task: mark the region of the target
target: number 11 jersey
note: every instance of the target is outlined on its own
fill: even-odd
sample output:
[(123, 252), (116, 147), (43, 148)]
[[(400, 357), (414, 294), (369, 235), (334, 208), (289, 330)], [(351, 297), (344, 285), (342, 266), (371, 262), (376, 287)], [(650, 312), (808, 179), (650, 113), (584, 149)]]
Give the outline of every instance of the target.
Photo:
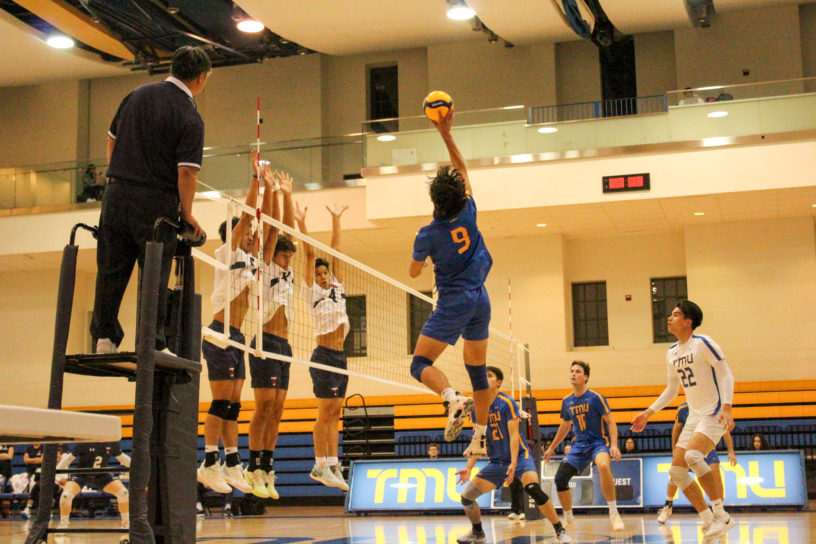
[(592, 389), (588, 389), (581, 395), (577, 397), (574, 393), (565, 397), (562, 402), (561, 419), (572, 422), (572, 427), (576, 442), (591, 442), (600, 441), (609, 446), (608, 432), (602, 416), (610, 412), (608, 402), (602, 394)]

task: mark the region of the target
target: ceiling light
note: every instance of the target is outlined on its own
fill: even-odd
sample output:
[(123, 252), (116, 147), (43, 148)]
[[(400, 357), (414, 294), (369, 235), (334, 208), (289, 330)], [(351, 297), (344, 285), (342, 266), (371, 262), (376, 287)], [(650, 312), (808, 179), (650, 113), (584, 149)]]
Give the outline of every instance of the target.
[(536, 131), (539, 133), (545, 134), (554, 133), (558, 131), (558, 127), (547, 126), (543, 126), (545, 127), (541, 127)]
[(258, 21), (251, 19), (244, 19), (237, 23), (237, 28), (241, 31), (247, 33), (256, 33), (261, 32), (264, 28), (264, 24)]
[(542, 228), (543, 227), (547, 227), (547, 224), (545, 223), (540, 223), (536, 224), (536, 227)]
[(705, 212), (694, 212), (693, 215), (696, 216), (701, 216), (705, 215)]
[(64, 35), (56, 35), (56, 34), (47, 38), (46, 43), (48, 46), (59, 49), (67, 49), (73, 47), (75, 44), (74, 40)]
[(728, 111), (714, 111), (707, 114), (707, 117), (712, 118), (719, 118), (724, 117), (728, 115)]
[(388, 142), (396, 140), (396, 136), (389, 134), (384, 134), (379, 136), (375, 139), (382, 142)]
[(449, 8), (447, 12), (447, 17), (454, 20), (469, 20), (475, 16), (475, 11), (466, 5), (463, 0), (454, 0), (449, 2)]
[(816, 203), (815, 203), (811, 205), (811, 207), (816, 208)]

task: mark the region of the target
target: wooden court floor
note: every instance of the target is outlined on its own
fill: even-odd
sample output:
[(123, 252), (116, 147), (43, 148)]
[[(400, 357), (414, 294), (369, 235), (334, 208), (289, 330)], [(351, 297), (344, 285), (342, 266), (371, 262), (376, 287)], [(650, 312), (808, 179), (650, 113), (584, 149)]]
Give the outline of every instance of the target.
[[(467, 532), (470, 527), (463, 516), (367, 516), (345, 515), (341, 507), (283, 507), (267, 509), (267, 516), (226, 519), (214, 517), (199, 520), (197, 542), (211, 544), (455, 544), (457, 537)], [(578, 515), (571, 532), (575, 544), (693, 544), (704, 543), (697, 517), (685, 513), (674, 515), (664, 527), (657, 524), (655, 515), (632, 514), (623, 516), (627, 530), (611, 534), (606, 516)], [(795, 544), (816, 543), (816, 511), (802, 512), (758, 512), (735, 514), (737, 525), (727, 536), (719, 540), (719, 544)], [(486, 516), (483, 523), (489, 543), (504, 544), (555, 543), (551, 525), (541, 520), (522, 524), (509, 522), (504, 516)], [(0, 520), (0, 544), (24, 544), (27, 524), (21, 521)], [(119, 537), (114, 535), (49, 536), (49, 544), (118, 544)], [(99, 526), (116, 527), (119, 521), (72, 521), (72, 528)]]

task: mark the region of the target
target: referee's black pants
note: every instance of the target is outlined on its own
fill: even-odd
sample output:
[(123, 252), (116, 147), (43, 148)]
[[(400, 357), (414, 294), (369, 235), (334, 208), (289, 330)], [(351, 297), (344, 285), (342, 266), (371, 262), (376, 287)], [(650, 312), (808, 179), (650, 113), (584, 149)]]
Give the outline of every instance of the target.
[[(107, 186), (104, 194), (100, 218), (97, 248), (97, 267), (96, 292), (90, 333), (95, 344), (98, 338), (109, 338), (118, 346), (125, 335), (118, 318), (119, 309), (135, 262), (139, 263), (140, 277), (143, 271), (146, 242), (152, 240), (154, 224), (159, 217), (168, 217), (174, 221), (178, 219), (178, 195), (146, 186), (128, 184), (114, 180)], [(176, 233), (166, 227), (160, 230), (159, 241), (163, 242), (163, 246), (155, 347), (159, 350), (166, 348), (164, 327), (167, 299), (167, 286), (176, 248)]]

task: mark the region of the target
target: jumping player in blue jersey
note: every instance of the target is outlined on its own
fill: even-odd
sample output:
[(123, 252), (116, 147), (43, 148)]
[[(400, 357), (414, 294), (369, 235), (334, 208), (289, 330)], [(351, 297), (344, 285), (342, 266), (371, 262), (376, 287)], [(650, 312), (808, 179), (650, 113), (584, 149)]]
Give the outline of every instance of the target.
[[(438, 297), (437, 305), (423, 327), (415, 348), (410, 370), (413, 377), (442, 397), (448, 413), (444, 439), (452, 442), (460, 432), (465, 418), (475, 406), (474, 434), (470, 445), (464, 455), (485, 455), (485, 432), (491, 396), (485, 369), (491, 306), (484, 282), (493, 263), (476, 223), (476, 210), (465, 162), (451, 135), (454, 114), (452, 108), (448, 115), (435, 125), (447, 147), (452, 166), (441, 166), (429, 184), (429, 192), (434, 206), (433, 221), (417, 232), (409, 273), (411, 277), (419, 276), (429, 257), (433, 263)], [(464, 340), (463, 358), (473, 389), (473, 398), (461, 395), (452, 388), (443, 372), (432, 365), (448, 345), (454, 345), (461, 336)]]
[(519, 432), (519, 413), (517, 404), (509, 395), (499, 392), (503, 379), (503, 373), (498, 367), (488, 366), (487, 371), (491, 404), (488, 415), (487, 452), (490, 462), (471, 480), (470, 476), (476, 461), (476, 457), (469, 457), (465, 469), (458, 471), (459, 484), (468, 483), (461, 495), (461, 502), (473, 527), (471, 532), (456, 539), (459, 544), (481, 543), (487, 540), (481, 524), (481, 513), (476, 501), (482, 494), (490, 492), (504, 484), (510, 485), (516, 478), (520, 479), (524, 489), (536, 503), (543, 514), (553, 525), (557, 542), (561, 544), (573, 542), (559, 520), (552, 502), (541, 488), (533, 454), (525, 439)]
[(601, 393), (588, 388), (587, 384), (590, 373), (590, 366), (582, 361), (572, 361), (570, 368), (570, 379), (574, 392), (563, 399), (561, 413), (562, 422), (551, 445), (544, 453), (544, 460), (549, 461), (555, 449), (566, 436), (571, 426), (575, 437), (571, 450), (560, 464), (554, 480), (560, 501), (564, 511), (565, 523), (572, 523), (574, 519), (572, 512), (572, 496), (569, 484), (570, 479), (584, 470), (590, 462), (594, 462), (599, 471), (602, 491), (608, 503), (610, 520), (613, 531), (623, 531), (625, 526), (617, 510), (614, 480), (611, 469), (611, 459), (620, 460), (621, 453), (618, 447), (618, 430), (607, 401)]

